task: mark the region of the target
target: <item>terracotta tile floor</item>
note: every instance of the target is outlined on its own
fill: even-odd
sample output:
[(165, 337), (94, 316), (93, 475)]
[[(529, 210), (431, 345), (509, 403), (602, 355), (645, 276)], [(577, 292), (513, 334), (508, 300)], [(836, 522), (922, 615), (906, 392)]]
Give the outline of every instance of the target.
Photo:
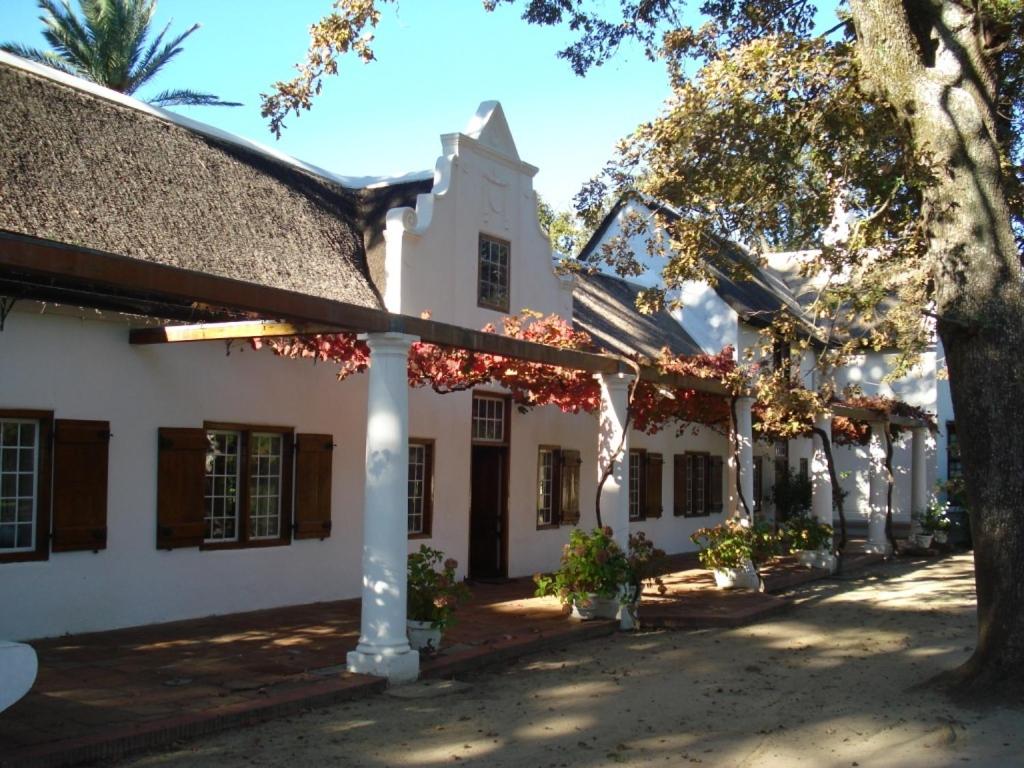
[[(0, 716), (0, 764), (62, 764), (71, 760), (112, 754), (212, 730), (219, 718), (255, 719), (380, 690), (381, 681), (344, 672), (345, 654), (356, 645), (359, 627), (359, 600), (347, 600), (236, 614), (32, 642), (41, 660), (38, 679), (31, 693)], [(458, 624), (446, 633), (445, 650), (421, 664), (425, 677), (459, 673), (563, 641), (614, 632), (612, 622), (573, 622), (555, 600), (534, 598), (532, 581), (521, 579), (499, 584), (474, 584), (471, 602), (460, 610)], [(784, 598), (762, 593), (724, 593), (713, 589), (713, 580), (691, 554), (672, 558), (668, 596), (646, 595), (640, 619), (650, 626), (720, 626), (747, 622), (785, 605)], [(824, 576), (784, 561), (768, 570), (768, 586)]]

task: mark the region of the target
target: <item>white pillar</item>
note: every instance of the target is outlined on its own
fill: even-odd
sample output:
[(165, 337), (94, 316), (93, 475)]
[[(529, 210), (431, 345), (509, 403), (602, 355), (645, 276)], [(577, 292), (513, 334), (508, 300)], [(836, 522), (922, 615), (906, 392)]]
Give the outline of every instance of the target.
[(357, 649), (347, 655), (348, 669), (353, 672), (386, 677), (393, 682), (411, 681), (418, 677), (419, 653), (410, 649), (406, 634), (408, 436), (408, 389), (407, 366), (409, 347), (418, 337), (396, 333), (373, 333), (360, 337), (367, 341), (371, 354), (368, 382), (362, 570), (361, 632)]
[(754, 503), (754, 481), (752, 419), (751, 409), (754, 401), (753, 397), (739, 397), (736, 401), (736, 423), (734, 427), (738, 450), (738, 466), (739, 482), (742, 499), (737, 502), (737, 514), (745, 518), (749, 509), (749, 520), (753, 523)]
[(869, 516), (867, 552), (887, 555), (891, 553), (891, 547), (885, 532), (888, 486), (886, 465), (886, 452), (884, 430), (888, 427), (882, 422), (872, 422), (870, 426), (869, 461)]
[[(825, 451), (822, 438), (815, 432), (813, 439), (813, 452), (811, 466), (812, 492), (812, 515), (819, 522), (829, 525), (833, 524), (833, 489)], [(831, 415), (826, 414), (818, 417), (815, 422), (815, 427), (825, 433), (830, 439), (832, 419)]]
[(598, 480), (608, 466), (620, 445), (622, 449), (614, 463), (614, 468), (601, 490), (600, 507), (604, 524), (612, 527), (614, 539), (624, 551), (628, 551), (629, 519), (629, 487), (628, 483), (629, 449), (628, 433), (625, 429), (628, 406), (628, 395), (633, 375), (621, 374), (596, 374), (601, 388), (601, 404), (599, 420), (598, 449)]
[(927, 461), (927, 442), (928, 432), (927, 428), (920, 427), (912, 430), (912, 459), (911, 514), (916, 516), (924, 511), (928, 504)]

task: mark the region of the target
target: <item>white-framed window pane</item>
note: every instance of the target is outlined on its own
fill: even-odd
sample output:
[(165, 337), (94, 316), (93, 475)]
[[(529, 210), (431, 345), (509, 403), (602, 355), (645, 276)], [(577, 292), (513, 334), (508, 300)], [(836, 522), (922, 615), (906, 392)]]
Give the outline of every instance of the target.
[(35, 420), (4, 418), (0, 420), (0, 551), (5, 552), (31, 551), (35, 545), (36, 496), (38, 465), (39, 422)]
[(426, 477), (427, 467), (426, 444), (410, 443), (409, 447), (408, 512), (408, 534), (420, 534), (425, 532)]
[(261, 433), (255, 432), (250, 435), (249, 466), (249, 495), (250, 501), (249, 524), (249, 539), (279, 538), (280, 534), (281, 487), (281, 471), (283, 447), (283, 436), (278, 433)]
[(509, 300), (509, 243), (481, 235), (479, 242), (478, 286), (478, 300), (480, 304), (506, 310)]
[(629, 520), (637, 520), (641, 519), (640, 499), (640, 466), (641, 468), (640, 454), (636, 452), (630, 452), (628, 470), (629, 516)]
[(496, 442), (502, 442), (505, 438), (504, 430), (505, 420), (505, 402), (504, 398), (484, 397), (475, 397), (473, 401), (472, 424), (472, 439)]
[(539, 525), (550, 525), (553, 521), (554, 474), (554, 453), (551, 449), (540, 448), (538, 458), (538, 473), (537, 512)]
[(700, 515), (704, 514), (706, 510), (705, 497), (705, 491), (706, 483), (705, 479), (706, 471), (706, 457), (702, 455), (696, 455), (692, 457), (692, 462), (690, 475), (692, 479), (692, 484), (693, 502), (692, 507), (694, 514)]
[(239, 483), (241, 433), (236, 431), (214, 430), (207, 432), (208, 446), (206, 458), (205, 503), (206, 541), (236, 541), (238, 537)]

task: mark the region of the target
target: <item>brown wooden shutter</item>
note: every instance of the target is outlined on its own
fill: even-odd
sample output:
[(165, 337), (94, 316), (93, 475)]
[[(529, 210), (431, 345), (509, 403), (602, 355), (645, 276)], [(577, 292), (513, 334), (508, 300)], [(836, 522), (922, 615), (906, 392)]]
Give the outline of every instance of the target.
[(579, 500), (581, 459), (579, 451), (562, 449), (560, 453), (560, 489), (559, 498), (560, 522), (564, 524), (577, 525), (580, 518), (580, 504)]
[(708, 514), (720, 514), (723, 510), (723, 459), (719, 456), (712, 456), (709, 460), (708, 480), (709, 486), (708, 492), (706, 496), (708, 500)]
[(159, 428), (157, 522), (157, 547), (163, 549), (198, 546), (203, 542), (206, 532), (204, 517), (205, 504), (204, 495), (208, 441), (205, 429), (185, 428)]
[(646, 488), (645, 499), (645, 517), (652, 518), (660, 518), (662, 514), (662, 480), (663, 458), (661, 453), (647, 453), (645, 463), (644, 480)]
[(676, 516), (685, 516), (686, 512), (687, 496), (686, 492), (687, 480), (687, 456), (684, 454), (675, 454), (673, 457), (673, 514)]
[(52, 507), (53, 522), (52, 551), (57, 552), (100, 550), (106, 548), (107, 534), (108, 449), (110, 434), (109, 421), (59, 420), (55, 421), (53, 451), (53, 474)]
[[(333, 452), (333, 436), (325, 434), (296, 434), (294, 533), (294, 539), (326, 538), (330, 536), (332, 528), (331, 507)], [(428, 477), (431, 470), (432, 458), (428, 449)]]

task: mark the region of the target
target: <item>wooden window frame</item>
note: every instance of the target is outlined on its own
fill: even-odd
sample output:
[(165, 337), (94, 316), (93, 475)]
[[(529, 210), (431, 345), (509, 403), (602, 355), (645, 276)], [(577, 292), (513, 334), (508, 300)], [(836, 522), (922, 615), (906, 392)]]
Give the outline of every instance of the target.
[(410, 447), (414, 445), (421, 446), (425, 449), (424, 464), (424, 482), (423, 497), (422, 530), (415, 532), (409, 531), (407, 513), (407, 535), (410, 540), (432, 538), (434, 473), (435, 467), (435, 440), (428, 438), (419, 438), (411, 437), (408, 442)]
[[(537, 501), (536, 530), (558, 529), (561, 524), (561, 447), (550, 445), (538, 445), (537, 454)], [(550, 518), (548, 522), (541, 521), (540, 487), (542, 466), (541, 458), (545, 450), (551, 454)]]
[[(510, 309), (511, 275), (512, 250), (510, 241), (480, 231), (478, 236), (477, 259), (477, 306), (482, 308), (507, 314)], [(483, 259), (481, 251), (485, 241), (505, 246), (508, 252), (507, 261), (504, 274), (506, 293), (504, 302), (493, 302), (484, 299), (481, 288), (483, 284)]]
[(54, 419), (53, 411), (25, 409), (0, 409), (0, 418), (29, 420), (37, 422), (36, 492), (36, 512), (33, 530), (33, 549), (24, 551), (0, 553), (0, 563), (10, 563), (48, 560), (50, 551), (52, 458)]
[[(281, 426), (204, 421), (202, 429), (206, 432), (217, 431), (235, 431), (241, 434), (239, 481), (237, 539), (233, 541), (203, 541), (198, 547), (202, 550), (227, 550), (272, 547), (289, 545), (292, 539), (293, 521), (292, 511), (293, 507), (294, 444), (295, 438), (294, 428)], [(249, 487), (250, 479), (250, 442), (252, 433), (277, 433), (282, 435), (279, 536), (272, 538), (249, 539), (250, 501)]]

